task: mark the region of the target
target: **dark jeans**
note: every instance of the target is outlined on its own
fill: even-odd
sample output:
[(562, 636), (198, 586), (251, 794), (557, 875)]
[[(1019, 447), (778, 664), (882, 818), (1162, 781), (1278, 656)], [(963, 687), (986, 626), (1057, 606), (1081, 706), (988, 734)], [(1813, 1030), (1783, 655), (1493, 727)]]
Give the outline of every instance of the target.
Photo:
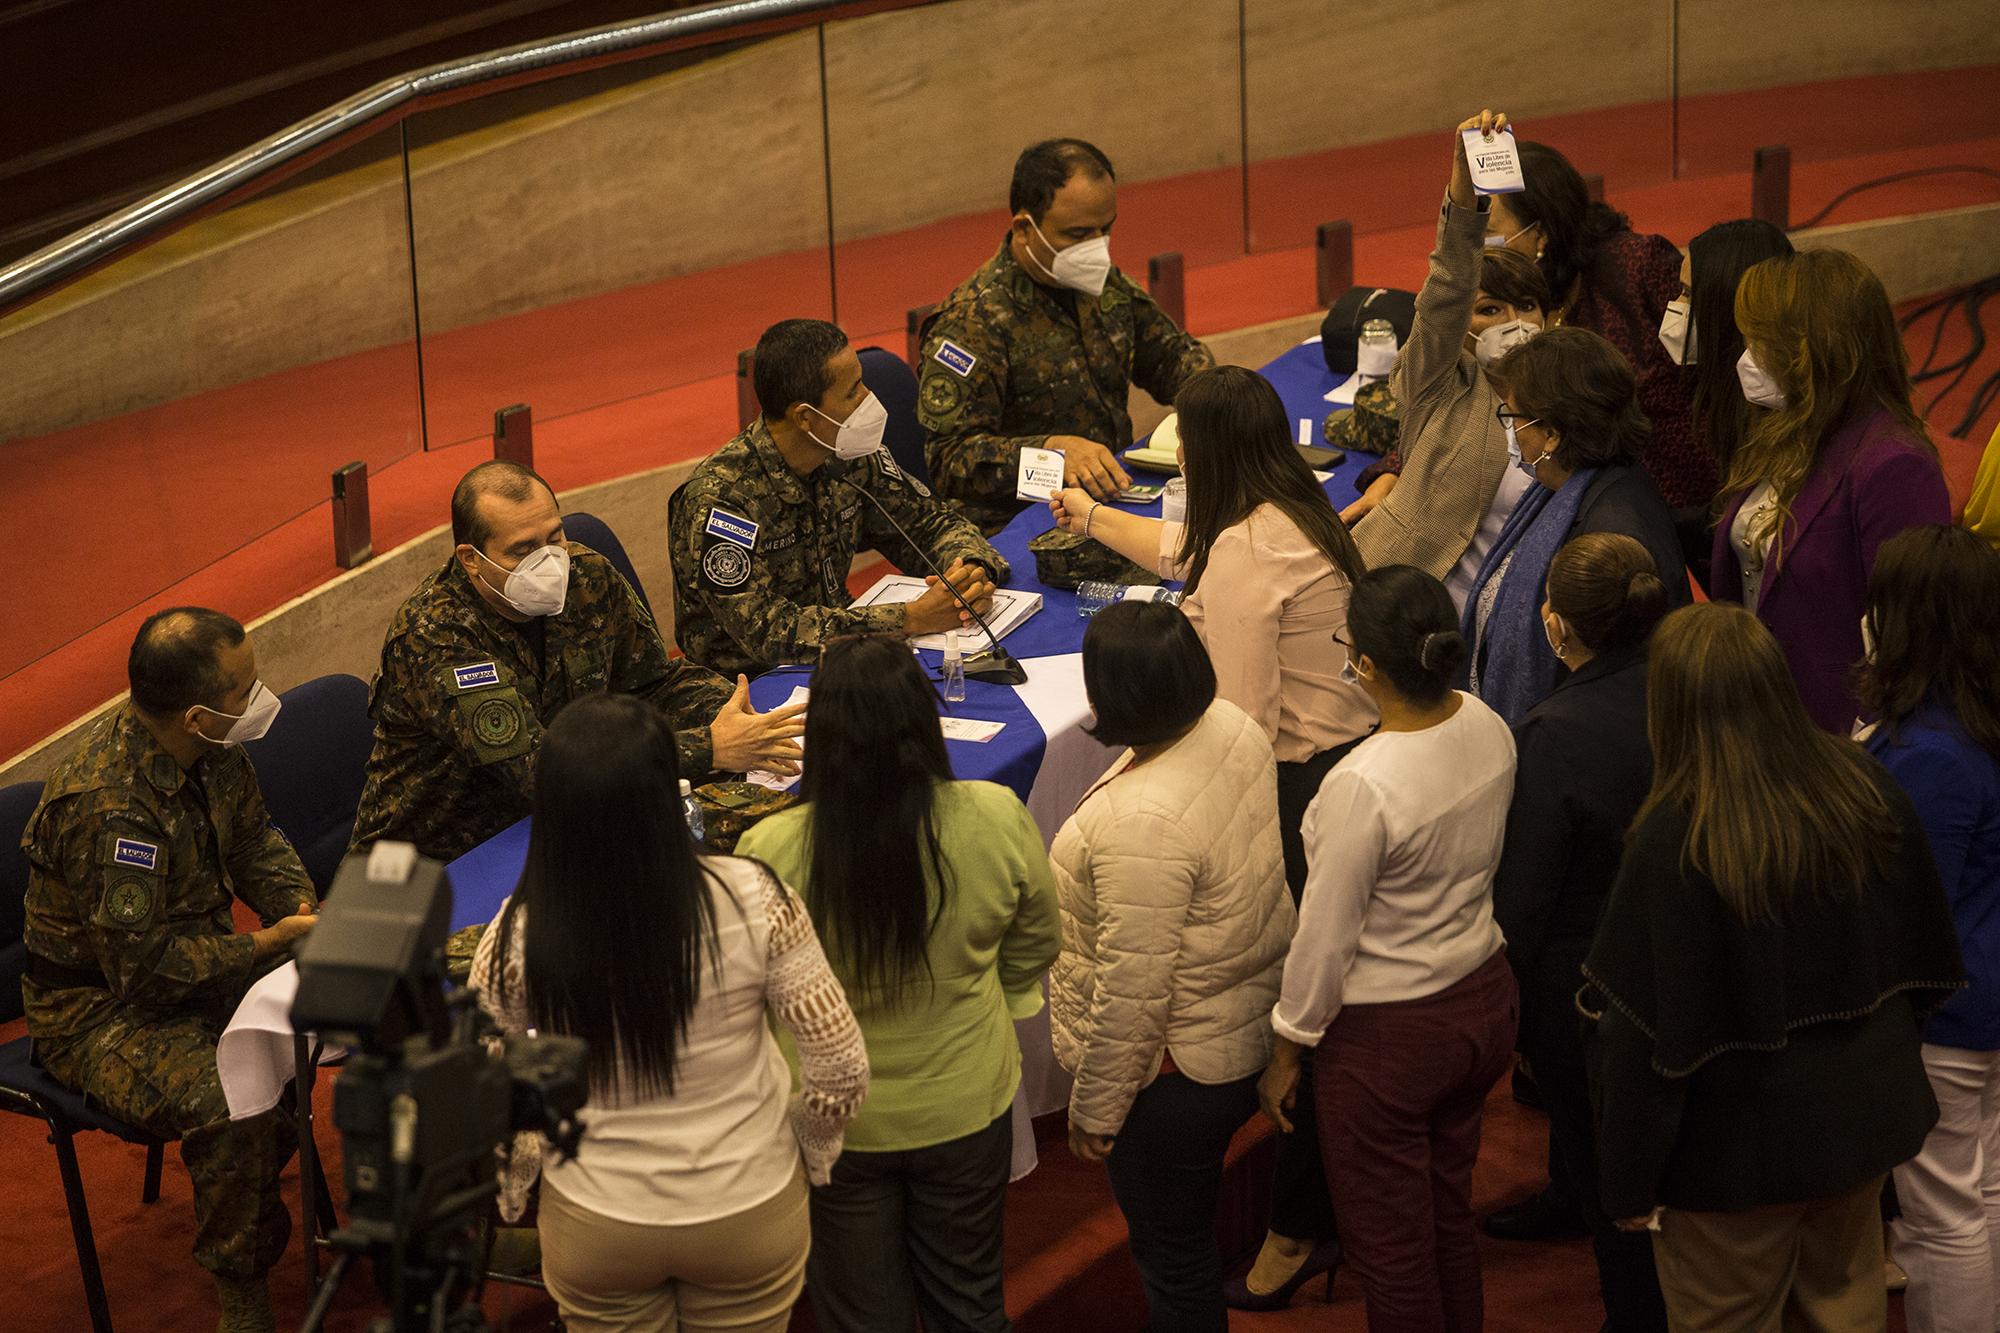
[(1362, 1281), (1370, 1333), (1476, 1333), (1482, 1327), (1483, 1293), (1471, 1188), (1485, 1096), (1510, 1065), (1518, 1027), (1516, 982), (1501, 952), (1438, 994), (1410, 1001), (1348, 1005), (1339, 1012), (1317, 1048), (1318, 1111), (1329, 1189), (1338, 1215), (1345, 1257)]
[(1110, 1185), (1130, 1232), (1130, 1247), (1146, 1292), (1152, 1333), (1226, 1333), (1228, 1323), (1215, 1232), (1215, 1221), (1226, 1149), (1236, 1131), (1257, 1111), (1256, 1075), (1219, 1085), (1203, 1085), (1175, 1072), (1162, 1074), (1136, 1096), (1106, 1162)]
[[(1295, 1130), (1278, 1138), (1268, 1229), (1288, 1238), (1315, 1241), (1334, 1239), (1337, 1230), (1332, 1205), (1327, 1196), (1314, 1107), (1311, 1049), (1301, 1051), (1301, 1070), (1292, 1118)], [(1326, 750), (1302, 762), (1277, 764), (1279, 816), (1287, 882), (1296, 905), (1302, 897), (1307, 867), (1300, 822), (1326, 775), (1363, 737)]]
[(1003, 1294), (1003, 1205), (1011, 1164), (1011, 1110), (974, 1134), (920, 1149), (889, 1152), (845, 1151), (835, 1164), (830, 1184), (811, 1190), (812, 1249), (807, 1264), (807, 1290), (820, 1329), (827, 1333), (905, 1333), (914, 1329), (920, 1312), (925, 1333), (1007, 1333)]
[(1614, 1333), (1665, 1333), (1667, 1322), (1649, 1232), (1620, 1232), (1604, 1212), (1599, 1198), (1593, 1113), (1589, 1097), (1580, 1018), (1574, 1007), (1576, 969), (1557, 966), (1539, 968), (1525, 996), (1521, 1046), (1534, 1068), (1550, 1120), (1551, 1176), (1567, 1187), (1591, 1230), (1608, 1330)]

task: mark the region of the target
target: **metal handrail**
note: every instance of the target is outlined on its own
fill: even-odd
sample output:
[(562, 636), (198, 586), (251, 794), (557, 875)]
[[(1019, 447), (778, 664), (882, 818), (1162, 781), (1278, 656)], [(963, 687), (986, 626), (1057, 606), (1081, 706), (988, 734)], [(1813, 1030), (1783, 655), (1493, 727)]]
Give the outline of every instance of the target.
[(838, 19), (928, 4), (938, 0), (723, 0), (717, 3), (528, 43), (394, 76), (281, 130), (224, 159), (0, 269), (0, 315), (4, 315), (209, 212), (253, 195), (385, 125), (451, 102), (669, 52), (792, 30)]

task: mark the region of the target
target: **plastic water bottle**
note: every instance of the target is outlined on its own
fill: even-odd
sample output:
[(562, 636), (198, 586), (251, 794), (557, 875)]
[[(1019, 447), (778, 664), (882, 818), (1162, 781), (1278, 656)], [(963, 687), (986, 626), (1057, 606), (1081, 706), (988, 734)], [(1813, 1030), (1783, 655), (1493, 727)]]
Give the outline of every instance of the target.
[(1185, 478), (1177, 476), (1165, 483), (1162, 500), (1162, 520), (1166, 522), (1185, 522), (1187, 502), (1187, 484)]
[(1387, 319), (1375, 318), (1364, 322), (1359, 336), (1357, 348), (1357, 370), (1362, 376), (1375, 379), (1386, 378), (1394, 368), (1398, 345), (1393, 325)]
[(945, 638), (946, 644), (943, 660), (943, 697), (948, 702), (963, 702), (966, 697), (966, 680), (959, 631), (947, 631)]
[(700, 805), (694, 797), (690, 781), (682, 778), (679, 782), (679, 790), (685, 818), (691, 838), (698, 850), (703, 844), (705, 836), (705, 821)]
[(1160, 586), (1132, 586), (1097, 580), (1088, 580), (1078, 583), (1079, 617), (1088, 618), (1117, 601), (1149, 601), (1178, 606), (1181, 602), (1183, 594)]

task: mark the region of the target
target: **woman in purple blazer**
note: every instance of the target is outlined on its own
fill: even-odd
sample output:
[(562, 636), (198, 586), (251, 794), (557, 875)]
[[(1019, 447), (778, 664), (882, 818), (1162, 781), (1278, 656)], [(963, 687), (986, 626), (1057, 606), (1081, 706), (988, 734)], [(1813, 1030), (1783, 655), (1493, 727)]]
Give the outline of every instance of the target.
[(1714, 599), (1741, 602), (1769, 627), (1783, 650), (1807, 710), (1818, 726), (1846, 735), (1857, 718), (1853, 673), (1863, 654), (1860, 626), (1876, 552), (1883, 542), (1913, 525), (1950, 523), (1950, 503), (1934, 447), (1913, 407), (1906, 355), (1883, 284), (1859, 258), (1837, 250), (1814, 250), (1768, 259), (1747, 270), (1736, 294), (1735, 318), (1746, 344), (1737, 372), (1753, 411), (1750, 429), (1734, 455), (1722, 490), (1709, 590)]

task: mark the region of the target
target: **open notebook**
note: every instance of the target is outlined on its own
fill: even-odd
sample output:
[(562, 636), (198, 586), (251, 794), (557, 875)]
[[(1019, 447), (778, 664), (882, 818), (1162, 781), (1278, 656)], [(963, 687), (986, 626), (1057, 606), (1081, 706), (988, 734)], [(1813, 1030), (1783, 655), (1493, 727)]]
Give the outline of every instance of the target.
[[(992, 608), (985, 618), (996, 637), (1002, 638), (1042, 608), (1042, 594), (1002, 588), (995, 591)], [(915, 600), (927, 590), (924, 579), (903, 575), (886, 575), (853, 602), (855, 608), (898, 604)], [(986, 647), (985, 636), (975, 627), (961, 634), (961, 648), (968, 655), (975, 655)], [(930, 634), (912, 638), (911, 643), (920, 648), (942, 651), (945, 646), (943, 634)]]

